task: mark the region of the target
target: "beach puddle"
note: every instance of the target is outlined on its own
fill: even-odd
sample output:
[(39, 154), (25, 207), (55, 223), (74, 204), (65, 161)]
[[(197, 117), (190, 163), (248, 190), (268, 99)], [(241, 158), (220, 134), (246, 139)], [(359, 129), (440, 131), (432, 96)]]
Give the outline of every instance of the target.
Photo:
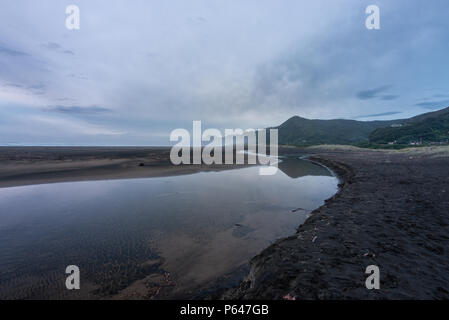
[[(325, 168), (304, 160), (289, 158), (278, 164), (280, 169), (274, 176), (260, 176), (258, 167), (247, 167), (231, 170), (157, 178), (60, 183), (0, 189), (0, 299), (50, 298), (63, 299), (92, 299), (103, 298), (136, 299), (195, 298), (217, 289), (228, 287), (240, 281), (246, 270), (250, 259), (277, 239), (294, 234), (295, 230), (307, 217), (309, 213), (337, 191), (338, 180)], [(76, 265), (80, 268), (81, 290), (67, 290), (65, 286), (65, 270), (68, 265)]]

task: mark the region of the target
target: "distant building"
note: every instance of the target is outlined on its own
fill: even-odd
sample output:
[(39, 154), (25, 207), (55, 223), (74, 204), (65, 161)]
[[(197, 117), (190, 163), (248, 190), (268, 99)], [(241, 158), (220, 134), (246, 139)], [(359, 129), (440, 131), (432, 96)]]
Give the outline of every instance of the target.
[(422, 145), (423, 143), (422, 139), (419, 141), (412, 141), (408, 144), (413, 145)]

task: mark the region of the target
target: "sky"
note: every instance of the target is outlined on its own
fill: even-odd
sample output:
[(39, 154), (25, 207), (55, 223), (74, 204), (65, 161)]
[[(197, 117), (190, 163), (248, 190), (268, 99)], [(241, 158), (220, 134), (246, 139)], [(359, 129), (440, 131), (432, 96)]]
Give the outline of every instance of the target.
[[(332, 119), (381, 120), (405, 118), (449, 106), (449, 1), (445, 0), (324, 0), (305, 1), (295, 0), (191, 0), (187, 1), (111, 0), (16, 0), (0, 2), (0, 145), (169, 145), (170, 132), (178, 127), (192, 130), (192, 120), (202, 120), (203, 129), (210, 128), (260, 128), (276, 126), (295, 115), (313, 119)], [(80, 30), (66, 29), (66, 6), (73, 4), (80, 8)], [(380, 30), (367, 29), (365, 8), (376, 4), (380, 10)]]

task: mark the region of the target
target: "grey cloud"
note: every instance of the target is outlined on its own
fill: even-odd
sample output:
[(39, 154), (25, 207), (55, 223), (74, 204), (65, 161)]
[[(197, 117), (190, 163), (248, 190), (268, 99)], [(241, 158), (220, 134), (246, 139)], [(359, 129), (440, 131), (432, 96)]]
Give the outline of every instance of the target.
[(50, 50), (55, 51), (60, 53), (73, 55), (76, 54), (72, 51), (64, 48), (58, 43), (54, 42), (46, 42), (48, 43), (43, 43), (42, 46)]
[(40, 90), (45, 88), (45, 85), (43, 84), (34, 84), (36, 85), (31, 85), (27, 87), (28, 89), (35, 90)]
[(68, 114), (85, 115), (89, 115), (105, 113), (110, 112), (111, 110), (103, 107), (95, 106), (50, 106), (46, 108), (43, 110), (50, 112), (54, 112)]
[(4, 84), (3, 87), (8, 87), (19, 88), (23, 88), (23, 85), (19, 84), (11, 83), (6, 83), (8, 84)]
[(57, 43), (53, 42), (47, 42), (49, 43), (45, 43), (42, 45), (48, 49), (54, 50), (58, 50), (62, 47)]
[(390, 112), (386, 112), (374, 114), (362, 115), (355, 117), (355, 119), (364, 118), (380, 117), (385, 116), (399, 114), (403, 112), (396, 111), (392, 111)]
[(380, 99), (385, 101), (394, 100), (400, 97), (397, 95), (383, 95), (385, 96), (381, 96)]
[(196, 25), (200, 25), (206, 22), (207, 21), (204, 17), (200, 16), (196, 17), (191, 17), (186, 19), (186, 22), (189, 24)]
[(336, 54), (330, 52), (324, 53), (317, 48), (311, 48), (316, 61), (310, 61), (307, 56), (298, 51), (290, 52), (284, 54), (275, 59), (257, 67), (254, 79), (254, 86), (252, 90), (251, 99), (255, 104), (259, 105), (266, 104), (269, 109), (274, 103), (275, 105), (293, 108), (299, 105), (304, 105), (318, 96), (323, 97), (324, 88), (331, 88), (330, 92), (326, 95), (336, 95), (340, 94), (340, 88), (334, 87), (335, 81), (339, 71), (346, 68), (340, 63), (338, 69), (331, 67), (338, 58), (338, 53)]
[[(379, 94), (391, 88), (391, 85), (384, 85), (374, 89), (365, 90), (357, 92), (356, 96), (361, 100), (365, 100), (379, 98)], [(390, 96), (382, 96), (380, 97), (381, 99), (384, 97), (392, 97)]]
[[(449, 67), (442, 53), (448, 51), (448, 20), (445, 14), (449, 9), (448, 0), (434, 0), (419, 16), (402, 14), (422, 8), (414, 0), (385, 1), (385, 13), (389, 15), (378, 32), (364, 29), (365, 4), (355, 1), (262, 1), (247, 1), (208, 5), (202, 1), (189, 4), (139, 1), (119, 2), (113, 6), (106, 6), (96, 1), (80, 0), (87, 16), (79, 31), (67, 31), (61, 21), (61, 11), (51, 0), (33, 1), (18, 0), (2, 6), (0, 16), (5, 26), (12, 23), (23, 26), (16, 30), (5, 28), (0, 29), (0, 81), (20, 85), (24, 93), (28, 85), (42, 82), (48, 86), (27, 89), (47, 93), (32, 103), (46, 108), (47, 117), (74, 120), (99, 121), (113, 128), (142, 135), (111, 140), (80, 140), (74, 135), (57, 135), (60, 141), (79, 143), (150, 143), (146, 135), (154, 130), (170, 132), (172, 128), (190, 126), (193, 118), (218, 128), (273, 126), (295, 114), (307, 117), (322, 118), (353, 117), (367, 112), (369, 117), (394, 115), (384, 112), (390, 101), (394, 101), (398, 111), (412, 113), (421, 107), (407, 108), (415, 103), (449, 99), (449, 97), (432, 97), (428, 100), (417, 100), (422, 96), (448, 92), (442, 85), (448, 81)], [(35, 130), (16, 123), (21, 111), (11, 106), (9, 118), (1, 118), (23, 131), (23, 136), (8, 133), (12, 142), (23, 138), (44, 139), (41, 126)], [(6, 95), (2, 104), (9, 107), (9, 97), (29, 103), (30, 95)], [(389, 83), (400, 84), (391, 91), (379, 86)], [(154, 138), (151, 142), (166, 143), (167, 139)], [(110, 23), (112, 17), (120, 17), (119, 23)], [(121, 34), (120, 41), (110, 35)], [(37, 15), (43, 19), (29, 19)], [(90, 81), (81, 81), (88, 75)], [(1, 90), (18, 90), (12, 87)], [(30, 34), (36, 35), (30, 42)]]
[(10, 56), (27, 56), (28, 54), (24, 52), (9, 48), (4, 46), (0, 46), (0, 54), (2, 54)]
[(426, 109), (435, 109), (443, 107), (449, 106), (449, 100), (440, 100), (436, 101), (430, 101), (418, 103), (415, 105)]
[[(370, 75), (370, 82), (383, 84), (389, 67), (379, 68), (377, 63), (387, 56), (392, 61), (399, 57), (395, 56), (386, 48), (395, 47), (394, 41), (388, 37), (382, 37), (383, 43), (389, 44), (380, 46), (374, 39), (378, 36), (364, 32), (356, 33), (347, 27), (322, 35), (319, 41), (313, 39), (296, 45), (280, 53), (278, 57), (259, 66), (256, 70), (254, 78), (254, 88), (251, 98), (251, 105), (257, 105), (259, 110), (264, 105), (297, 113), (307, 114), (314, 113), (319, 117), (317, 110), (327, 111), (332, 110), (333, 115), (357, 112), (360, 99), (379, 106), (384, 101), (397, 99), (400, 95), (393, 95), (386, 91), (393, 86), (389, 84), (356, 92), (357, 100), (354, 96), (354, 89), (366, 82), (366, 75)], [(351, 38), (347, 33), (351, 31)], [(376, 100), (372, 102), (367, 100)], [(395, 59), (391, 59), (393, 55)]]
[(41, 83), (30, 85), (25, 85), (14, 83), (7, 83), (3, 85), (3, 87), (7, 87), (14, 88), (23, 89), (28, 91), (33, 94), (38, 95), (44, 94), (46, 89), (46, 85)]
[(44, 85), (40, 85), (36, 86), (31, 86), (26, 88), (33, 94), (37, 95), (41, 95), (46, 93), (46, 86)]
[(68, 78), (72, 78), (82, 80), (88, 80), (88, 77), (85, 76), (81, 74), (77, 74), (71, 73), (67, 75)]

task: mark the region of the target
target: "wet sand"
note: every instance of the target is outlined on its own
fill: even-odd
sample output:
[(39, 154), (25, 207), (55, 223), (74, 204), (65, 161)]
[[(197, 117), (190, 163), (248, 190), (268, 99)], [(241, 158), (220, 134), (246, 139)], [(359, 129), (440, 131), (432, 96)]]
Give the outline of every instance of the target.
[(235, 168), (234, 165), (207, 166), (203, 165), (183, 165), (175, 166), (171, 164), (169, 156), (171, 150), (167, 147), (0, 147), (0, 188), (7, 187), (60, 182), (139, 178), (170, 176), (195, 173), (201, 171), (210, 171), (223, 170)]
[[(311, 159), (329, 167), (338, 174), (342, 182), (340, 192), (315, 211), (293, 236), (280, 240), (263, 251), (252, 260), (250, 271), (245, 280), (237, 288), (223, 293), (213, 292), (200, 298), (249, 299), (282, 299), (287, 296), (299, 299), (449, 299), (449, 293), (449, 199), (449, 152), (439, 152), (438, 148), (430, 150), (390, 151), (326, 147), (302, 149), (285, 147), (280, 149), (280, 153), (301, 156), (308, 155)], [(52, 182), (143, 177), (193, 173), (199, 170), (220, 170), (225, 167), (191, 166), (175, 167), (169, 164), (169, 148), (6, 148), (0, 148), (0, 187)], [(365, 267), (375, 264), (380, 267), (381, 290), (369, 290), (365, 289)]]
[[(231, 299), (449, 299), (449, 155), (445, 150), (436, 148), (405, 151), (379, 151), (350, 148), (311, 148), (304, 151), (314, 160), (332, 168), (340, 177), (342, 181), (340, 192), (315, 211), (293, 236), (278, 241), (253, 259), (249, 274), (239, 287), (224, 294), (222, 298)], [(365, 270), (368, 265), (377, 265), (380, 269), (380, 290), (367, 290), (365, 286), (366, 275)], [(292, 147), (282, 152), (296, 152)]]

